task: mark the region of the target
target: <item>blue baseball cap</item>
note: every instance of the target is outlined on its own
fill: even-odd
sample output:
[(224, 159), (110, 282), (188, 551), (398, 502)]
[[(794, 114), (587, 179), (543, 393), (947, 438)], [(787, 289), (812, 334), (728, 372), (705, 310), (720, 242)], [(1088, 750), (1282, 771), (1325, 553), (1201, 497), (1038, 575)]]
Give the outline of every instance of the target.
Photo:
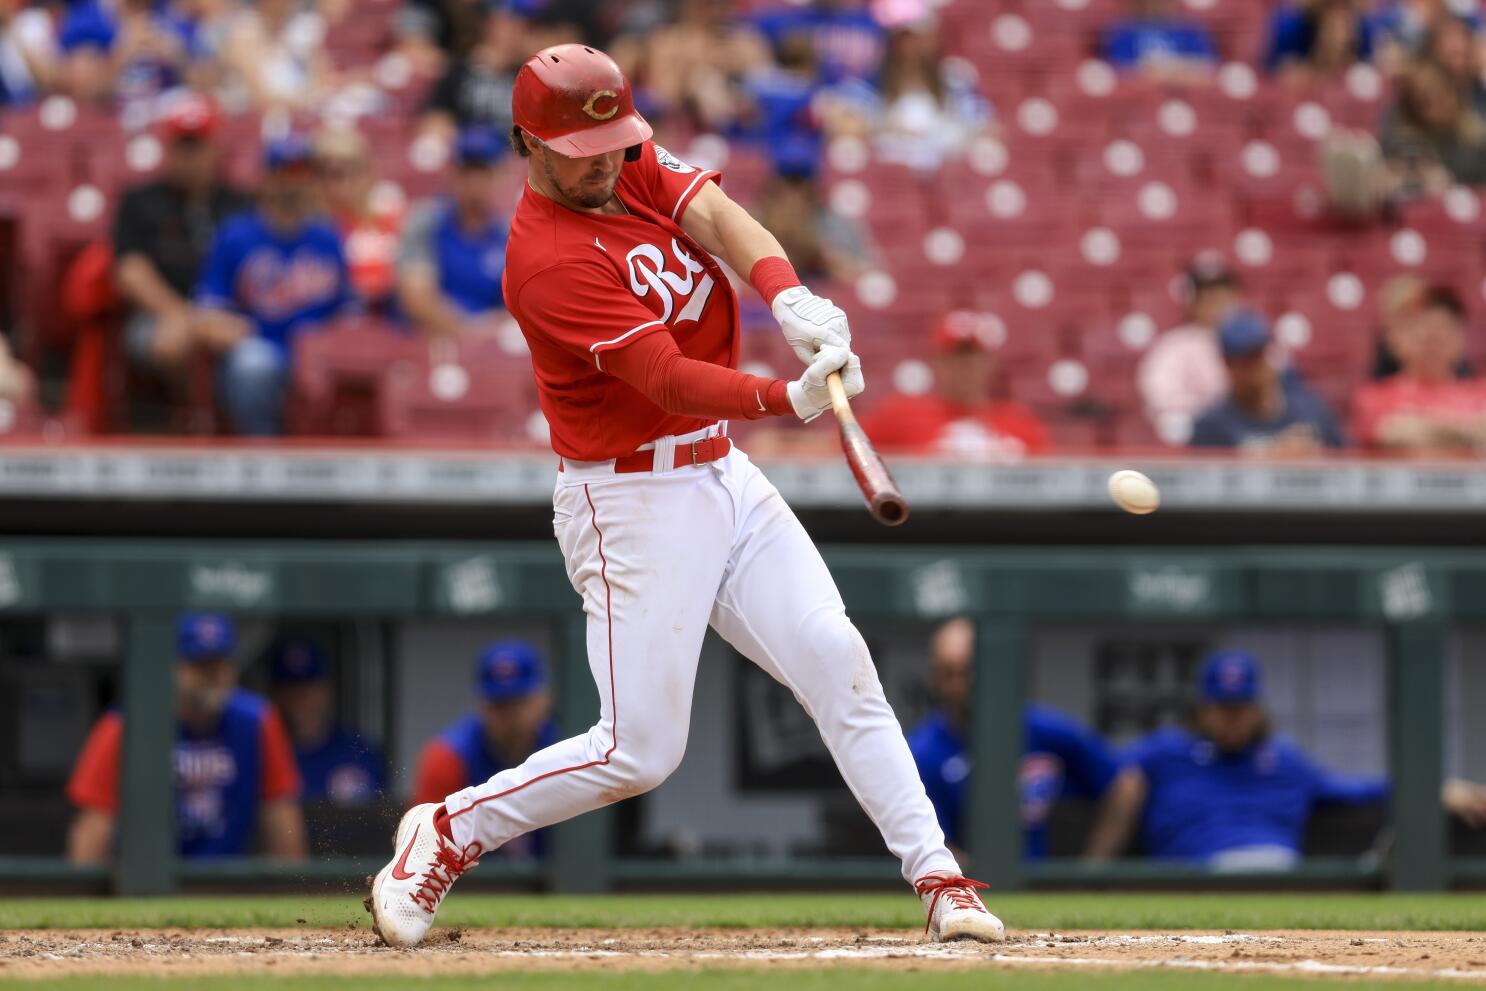
[(329, 675), (325, 656), (315, 644), (305, 640), (280, 641), (273, 649), (271, 663), (271, 679), (277, 683), (303, 683), (321, 680)]
[(229, 657), (237, 646), (237, 632), (233, 620), (224, 614), (207, 612), (191, 612), (182, 615), (177, 622), (177, 655), (184, 661), (195, 662)]
[(270, 170), (278, 170), (293, 166), (310, 166), (313, 161), (313, 149), (308, 140), (299, 134), (290, 134), (267, 141), (264, 150), (264, 164)]
[(1255, 702), (1260, 698), (1262, 686), (1262, 670), (1256, 658), (1247, 651), (1230, 650), (1217, 652), (1208, 656), (1204, 662), (1199, 681), (1199, 697), (1204, 702), (1220, 704), (1235, 704)]
[(1270, 344), (1270, 329), (1268, 321), (1261, 315), (1251, 310), (1242, 309), (1234, 312), (1224, 319), (1220, 325), (1218, 333), (1221, 350), (1224, 358), (1241, 358), (1250, 357), (1263, 351)]
[(784, 178), (803, 179), (813, 179), (819, 171), (821, 152), (818, 140), (810, 136), (790, 134), (778, 138), (773, 144), (771, 150), (771, 163), (776, 173)]
[(548, 680), (545, 664), (535, 648), (523, 641), (504, 641), (489, 646), (482, 651), (477, 662), (476, 681), (481, 697), (488, 702), (505, 702), (524, 698), (547, 686)]
[(461, 130), (455, 142), (455, 159), (460, 166), (492, 166), (503, 158), (508, 148), (506, 138), (485, 127), (472, 126)]

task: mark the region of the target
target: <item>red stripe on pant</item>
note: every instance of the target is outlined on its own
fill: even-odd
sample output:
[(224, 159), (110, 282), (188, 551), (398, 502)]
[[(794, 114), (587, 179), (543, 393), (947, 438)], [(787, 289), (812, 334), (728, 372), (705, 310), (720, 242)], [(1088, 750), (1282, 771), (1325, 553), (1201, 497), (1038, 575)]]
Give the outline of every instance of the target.
[(604, 554), (602, 532), (597, 523), (596, 510), (587, 483), (584, 487), (586, 499), (590, 507), (592, 524), (598, 537), (598, 551), (601, 561), (601, 577), (605, 586), (606, 598), (606, 617), (609, 661), (610, 695), (613, 718), (613, 732), (611, 745), (602, 759), (547, 772), (500, 793), (482, 798), (458, 812), (450, 814), (451, 819), (463, 814), (483, 803), (508, 796), (544, 779), (597, 766), (607, 766), (618, 745), (618, 718), (614, 676), (612, 615), (612, 592), (607, 579), (607, 561)]

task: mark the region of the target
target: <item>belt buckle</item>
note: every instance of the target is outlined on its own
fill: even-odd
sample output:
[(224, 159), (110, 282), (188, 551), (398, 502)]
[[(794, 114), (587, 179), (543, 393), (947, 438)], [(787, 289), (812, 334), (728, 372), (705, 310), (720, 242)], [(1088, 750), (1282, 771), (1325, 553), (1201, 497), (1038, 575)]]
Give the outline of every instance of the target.
[(691, 455), (691, 466), (700, 466), (701, 463), (698, 459), (698, 444), (708, 438), (700, 438), (690, 443)]

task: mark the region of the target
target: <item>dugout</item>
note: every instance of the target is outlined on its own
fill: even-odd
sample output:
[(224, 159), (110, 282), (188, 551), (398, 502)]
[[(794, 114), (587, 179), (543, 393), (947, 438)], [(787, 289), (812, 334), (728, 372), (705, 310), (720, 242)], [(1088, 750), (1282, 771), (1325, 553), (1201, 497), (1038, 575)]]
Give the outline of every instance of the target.
[[(1004, 890), (1026, 885), (1218, 884), (1190, 868), (1131, 860), (1094, 871), (1074, 861), (1021, 862), (1016, 805), (997, 796), (1013, 794), (1020, 740), (1018, 708), (1030, 685), (1039, 632), (1113, 623), (1135, 628), (1220, 623), (1343, 625), (1373, 631), (1386, 652), (1387, 764), (1396, 774), (1390, 841), (1383, 856), (1310, 858), (1295, 873), (1244, 877), (1240, 883), (1441, 889), (1486, 880), (1486, 858), (1452, 855), (1438, 794), (1446, 759), (1447, 663), (1453, 629), (1486, 622), (1486, 555), (1470, 551), (1335, 548), (1059, 549), (979, 551), (907, 546), (884, 548), (833, 546), (825, 552), (853, 615), (875, 623), (927, 624), (945, 616), (969, 613), (979, 625), (970, 842), (977, 869)], [(0, 610), (12, 617), (57, 611), (112, 616), (123, 632), (119, 687), (126, 714), (124, 791), (119, 854), (112, 872), (73, 868), (53, 857), (0, 856), (0, 881), (13, 888), (73, 882), (131, 893), (268, 883), (355, 885), (381, 858), (320, 857), (305, 865), (282, 866), (256, 860), (178, 863), (173, 855), (169, 777), (158, 773), (169, 755), (171, 622), (180, 608), (219, 608), (246, 618), (385, 620), (511, 618), (547, 629), (558, 666), (564, 724), (586, 726), (595, 704), (582, 647), (582, 616), (557, 557), (546, 543), (164, 540), (7, 538), (0, 541)], [(543, 864), (482, 864), (480, 880), (571, 891), (641, 886), (892, 883), (897, 867), (885, 857), (646, 857), (614, 849), (611, 809), (556, 827), (554, 854)]]

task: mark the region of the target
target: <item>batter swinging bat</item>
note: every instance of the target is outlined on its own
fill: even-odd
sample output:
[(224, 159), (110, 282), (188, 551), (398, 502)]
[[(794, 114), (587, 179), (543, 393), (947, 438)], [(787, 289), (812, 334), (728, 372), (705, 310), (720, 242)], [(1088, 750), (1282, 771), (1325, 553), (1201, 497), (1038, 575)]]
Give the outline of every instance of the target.
[(827, 383), (834, 411), (837, 418), (842, 446), (848, 463), (866, 499), (872, 516), (882, 525), (897, 526), (907, 519), (909, 512), (908, 504), (853, 413), (838, 371), (828, 374)]

